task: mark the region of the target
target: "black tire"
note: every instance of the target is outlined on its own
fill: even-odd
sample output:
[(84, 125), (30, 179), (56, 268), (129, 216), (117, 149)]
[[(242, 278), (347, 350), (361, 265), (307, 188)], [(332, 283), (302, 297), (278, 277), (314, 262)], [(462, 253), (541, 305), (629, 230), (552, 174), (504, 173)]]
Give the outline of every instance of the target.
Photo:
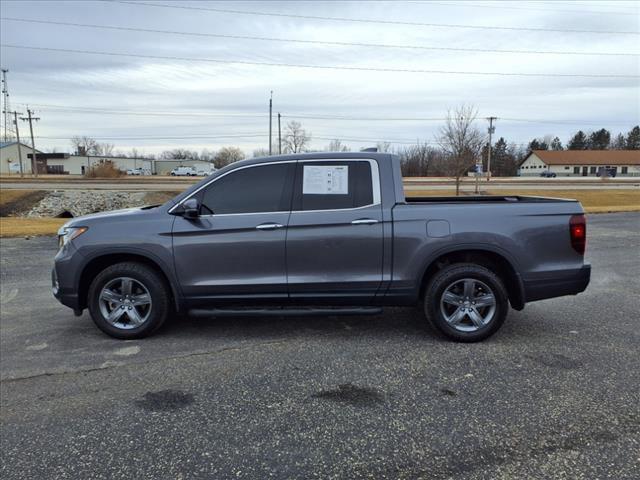
[[(162, 326), (171, 310), (171, 292), (163, 278), (151, 268), (143, 264), (134, 262), (124, 262), (110, 266), (98, 274), (91, 283), (88, 293), (88, 308), (91, 316), (97, 327), (110, 336), (120, 339), (136, 339), (148, 336)], [(108, 321), (102, 310), (106, 308), (104, 302), (101, 309), (100, 295), (104, 287), (121, 278), (133, 279), (136, 286), (142, 285), (147, 291), (151, 302), (146, 313), (146, 319), (138, 326), (130, 326), (119, 328)], [(122, 323), (129, 322), (129, 316), (125, 315)], [(126, 315), (126, 309), (131, 307), (121, 307)]]
[[(429, 282), (425, 291), (424, 300), (424, 309), (426, 317), (436, 329), (450, 339), (461, 342), (475, 342), (483, 340), (494, 334), (504, 323), (508, 310), (508, 294), (500, 278), (490, 270), (480, 265), (469, 263), (458, 263), (446, 267), (437, 272)], [(459, 308), (468, 307), (477, 308), (471, 305), (452, 306), (444, 301), (443, 296), (453, 286), (464, 285), (464, 279), (474, 280), (480, 294), (484, 293), (482, 284), (490, 290), (493, 295), (495, 307), (492, 314), (490, 314), (491, 307), (478, 307), (478, 311), (487, 315), (487, 323), (479, 327), (472, 322), (470, 317), (465, 316), (463, 322), (459, 323), (457, 328), (446, 320), (443, 309), (451, 309), (455, 311)], [(461, 331), (462, 328), (469, 329), (475, 328), (475, 331)], [(466, 298), (461, 294), (462, 299)]]

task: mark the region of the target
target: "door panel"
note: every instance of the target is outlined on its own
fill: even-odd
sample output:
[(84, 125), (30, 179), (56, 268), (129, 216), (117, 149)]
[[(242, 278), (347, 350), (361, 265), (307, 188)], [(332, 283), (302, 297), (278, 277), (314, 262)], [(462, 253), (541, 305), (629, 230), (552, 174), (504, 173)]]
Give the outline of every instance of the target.
[[(181, 217), (176, 218), (173, 232), (175, 267), (184, 295), (194, 301), (221, 300), (233, 301), (241, 298), (258, 301), (268, 297), (287, 298), (287, 285), (285, 263), (285, 246), (286, 226), (289, 216), (289, 212), (252, 214), (204, 216), (192, 221)], [(256, 228), (265, 225), (282, 225), (282, 228)]]
[(287, 272), (290, 297), (292, 301), (310, 303), (366, 304), (373, 298), (382, 281), (383, 246), (382, 207), (380, 203), (378, 164), (372, 161), (336, 160), (332, 161), (300, 161), (297, 168), (293, 191), (293, 204), (287, 232)]
[(286, 260), (285, 253), (286, 228), (291, 208), (293, 180), (295, 173), (295, 161), (258, 164), (240, 167), (213, 179), (211, 183), (194, 195), (200, 202), (200, 216), (195, 219), (188, 219), (178, 216), (174, 222), (173, 243), (175, 268), (184, 294), (191, 304), (222, 303), (232, 303), (245, 304), (254, 302), (263, 303), (269, 299), (281, 302), (287, 298)]
[[(373, 298), (382, 280), (382, 261), (383, 245), (382, 214), (381, 205), (368, 208), (344, 211), (333, 211), (291, 212), (287, 237), (287, 267), (289, 292), (292, 299), (303, 300), (311, 299), (320, 303), (366, 303)], [(352, 223), (361, 220), (376, 221), (376, 223)]]

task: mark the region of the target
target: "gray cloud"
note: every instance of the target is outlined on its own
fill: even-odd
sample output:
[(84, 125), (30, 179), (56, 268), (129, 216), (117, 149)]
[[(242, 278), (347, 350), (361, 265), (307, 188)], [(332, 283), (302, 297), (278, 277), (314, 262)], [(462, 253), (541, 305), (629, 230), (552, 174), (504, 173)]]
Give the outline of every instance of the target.
[[(601, 126), (624, 132), (640, 120), (640, 96), (637, 79), (512, 77), (324, 70), (118, 57), (2, 48), (2, 67), (8, 68), (12, 102), (84, 108), (141, 111), (263, 114), (260, 118), (218, 117), (134, 116), (81, 111), (66, 112), (54, 107), (35, 107), (42, 119), (37, 128), (38, 136), (63, 138), (38, 140), (42, 148), (69, 148), (66, 139), (81, 133), (98, 137), (208, 135), (267, 132), (266, 108), (269, 91), (274, 90), (274, 108), (288, 116), (306, 114), (366, 117), (445, 117), (447, 110), (462, 102), (476, 104), (482, 116), (498, 115), (497, 134), (517, 143), (553, 132), (565, 140), (573, 131)], [(434, 70), (616, 74), (640, 75), (639, 57), (604, 57), (478, 53), (317, 45), (106, 30), (2, 21), (1, 43), (68, 49), (109, 51), (148, 55), (198, 57), (238, 61)], [(152, 7), (105, 2), (8, 2), (2, 4), (2, 16), (182, 31), (352, 42), (425, 45), (470, 48), (552, 50), (638, 53), (637, 36), (399, 26), (257, 16)], [(636, 2), (571, 2), (570, 6), (536, 2), (482, 2), (487, 8), (443, 0), (439, 2), (186, 2), (179, 5), (315, 15), (457, 24), (534, 27), (561, 29), (638, 31), (638, 15), (589, 14), (593, 11), (639, 12)], [(301, 123), (317, 137), (432, 140), (440, 123), (423, 121), (400, 122), (303, 119)], [(266, 145), (267, 138), (238, 139), (110, 140), (120, 149), (141, 148), (151, 152), (175, 146), (218, 148), (226, 144), (236, 144), (248, 151)], [(508, 118), (574, 121), (568, 125), (515, 122)], [(329, 141), (315, 138), (312, 146), (319, 149)], [(347, 142), (357, 149), (366, 143)]]

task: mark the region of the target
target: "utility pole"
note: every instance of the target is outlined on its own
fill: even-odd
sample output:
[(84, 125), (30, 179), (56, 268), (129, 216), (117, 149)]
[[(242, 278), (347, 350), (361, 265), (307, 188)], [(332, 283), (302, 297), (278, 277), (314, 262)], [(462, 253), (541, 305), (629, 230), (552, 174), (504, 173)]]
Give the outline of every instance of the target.
[(2, 69), (2, 83), (3, 105), (4, 124), (3, 139), (4, 143), (9, 141), (8, 132), (8, 127), (10, 115), (11, 115), (9, 103), (9, 95), (7, 83), (6, 74), (8, 73), (8, 69)]
[(491, 177), (491, 162), (492, 142), (492, 135), (495, 131), (495, 127), (493, 125), (494, 120), (497, 120), (497, 117), (488, 117), (489, 125), (488, 131), (489, 135), (488, 155), (487, 170), (487, 181), (489, 181)]
[(21, 117), (21, 120), (29, 122), (30, 134), (31, 138), (32, 150), (32, 163), (31, 161), (32, 169), (32, 175), (33, 173), (37, 179), (38, 173), (38, 168), (36, 154), (35, 144), (33, 132), (33, 120), (38, 121), (41, 119), (38, 117), (32, 117), (33, 111), (27, 107), (28, 117)]
[(279, 154), (282, 154), (282, 150), (281, 133), (281, 115), (282, 114), (278, 113), (278, 140), (279, 150)]
[(22, 155), (22, 151), (19, 134), (18, 118), (17, 115), (22, 112), (13, 111), (15, 112), (9, 112), (12, 113), (14, 118), (15, 130), (17, 139), (17, 143), (20, 172), (20, 176), (24, 178), (23, 164)]
[(273, 91), (271, 91), (271, 93), (269, 103), (269, 154), (271, 157), (272, 153), (272, 101)]

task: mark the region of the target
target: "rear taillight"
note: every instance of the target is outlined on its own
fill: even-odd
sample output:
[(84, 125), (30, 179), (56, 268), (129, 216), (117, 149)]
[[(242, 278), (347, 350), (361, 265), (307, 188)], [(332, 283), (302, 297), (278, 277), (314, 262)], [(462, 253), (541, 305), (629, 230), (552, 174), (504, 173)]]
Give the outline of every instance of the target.
[(582, 214), (580, 215), (575, 215), (571, 216), (570, 221), (570, 234), (571, 244), (574, 249), (579, 253), (583, 255), (585, 253), (586, 243), (586, 217)]

